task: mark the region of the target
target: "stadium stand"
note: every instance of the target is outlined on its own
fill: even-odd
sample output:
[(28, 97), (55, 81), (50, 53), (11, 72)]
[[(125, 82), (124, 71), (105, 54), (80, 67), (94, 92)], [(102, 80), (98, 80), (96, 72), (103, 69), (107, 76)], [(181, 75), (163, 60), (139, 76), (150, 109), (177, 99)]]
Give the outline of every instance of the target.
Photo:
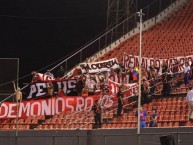
[[(172, 58), (180, 56), (187, 56), (192, 54), (192, 41), (193, 35), (192, 37), (193, 16), (192, 18), (193, 10), (193, 3), (189, 3), (189, 4), (183, 7), (178, 11), (177, 11), (170, 16), (164, 21), (143, 32), (143, 46), (142, 56), (146, 57), (155, 58)], [(111, 51), (107, 53), (102, 57), (97, 60), (103, 60), (111, 58), (116, 57), (121, 61), (122, 59), (122, 55), (124, 52), (129, 54), (138, 55), (139, 41), (139, 34), (135, 35), (119, 45), (118, 47)]]
[[(151, 58), (174, 58), (180, 56), (187, 56), (193, 54), (193, 37), (192, 33), (193, 27), (193, 3), (189, 3), (178, 11), (174, 13), (164, 21), (143, 32), (143, 56)], [(185, 93), (187, 93), (187, 88), (181, 83), (177, 89), (173, 89), (170, 96), (161, 97), (162, 84), (156, 86), (157, 93), (152, 101), (148, 103), (143, 104), (143, 108), (148, 112), (147, 120), (147, 126), (149, 126), (149, 120), (152, 108), (156, 108), (158, 115), (158, 127), (170, 127), (189, 126), (193, 126), (193, 123), (188, 121), (188, 105), (185, 99)], [(90, 111), (79, 111), (81, 112), (65, 113), (63, 112), (57, 115), (51, 116), (31, 116), (27, 118), (20, 118), (18, 121), (18, 129), (21, 130), (35, 129), (38, 130), (54, 130), (58, 129), (65, 130), (88, 129), (92, 129), (94, 122), (94, 114)], [(103, 123), (101, 129), (124, 128), (137, 128), (137, 118), (135, 117), (136, 107), (136, 103), (132, 104), (130, 102), (126, 104), (125, 103), (123, 115), (119, 118), (116, 117), (116, 109), (112, 110), (112, 109), (105, 111), (102, 115)], [(120, 44), (117, 48), (108, 52), (102, 57), (97, 60), (98, 61), (105, 60), (111, 58), (117, 57), (120, 62), (122, 59), (122, 54), (126, 53), (134, 55), (138, 55), (139, 34), (133, 36), (124, 42)], [(4, 119), (1, 124), (1, 130), (11, 130), (16, 129), (15, 123), (16, 119)], [(178, 77), (179, 81), (182, 78)], [(190, 83), (193, 84), (192, 80)]]

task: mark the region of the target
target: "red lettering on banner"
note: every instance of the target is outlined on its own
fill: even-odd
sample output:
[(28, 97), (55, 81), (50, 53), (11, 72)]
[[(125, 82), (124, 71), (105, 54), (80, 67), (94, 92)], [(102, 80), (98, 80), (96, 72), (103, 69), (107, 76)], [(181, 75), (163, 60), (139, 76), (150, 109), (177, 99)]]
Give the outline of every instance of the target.
[(129, 57), (129, 62), (128, 67), (131, 67), (132, 66), (133, 68), (134, 64), (134, 57), (132, 56)]
[(139, 62), (138, 57), (135, 57), (135, 61), (134, 66), (139, 67)]
[(148, 68), (148, 66), (147, 59), (145, 59), (145, 64), (147, 70)]
[(123, 58), (123, 65), (126, 67), (124, 68), (128, 68), (128, 64), (129, 56), (128, 55), (124, 53)]
[[(24, 101), (20, 103), (19, 102), (18, 111), (18, 117), (21, 118), (25, 118), (32, 115), (34, 116), (39, 115), (53, 115), (58, 114), (61, 112), (66, 112), (81, 111), (85, 109), (90, 110), (91, 110), (91, 108), (94, 103), (94, 101), (99, 99), (101, 97), (97, 95), (93, 95), (95, 96), (90, 96), (86, 98), (85, 98), (78, 96), (73, 96), (55, 97), (47, 99), (35, 100)], [(0, 118), (16, 118), (16, 107), (17, 109), (16, 103), (9, 102), (5, 102), (3, 103), (2, 103), (0, 111)]]

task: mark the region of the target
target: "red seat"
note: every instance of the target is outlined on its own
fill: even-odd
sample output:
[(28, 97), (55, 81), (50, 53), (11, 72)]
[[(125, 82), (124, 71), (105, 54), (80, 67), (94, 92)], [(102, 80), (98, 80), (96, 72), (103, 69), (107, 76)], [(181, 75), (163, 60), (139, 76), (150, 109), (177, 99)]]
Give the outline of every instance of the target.
[(10, 129), (9, 126), (10, 125), (5, 125), (4, 124), (3, 129), (6, 130)]
[(179, 127), (179, 122), (174, 122), (173, 127)]

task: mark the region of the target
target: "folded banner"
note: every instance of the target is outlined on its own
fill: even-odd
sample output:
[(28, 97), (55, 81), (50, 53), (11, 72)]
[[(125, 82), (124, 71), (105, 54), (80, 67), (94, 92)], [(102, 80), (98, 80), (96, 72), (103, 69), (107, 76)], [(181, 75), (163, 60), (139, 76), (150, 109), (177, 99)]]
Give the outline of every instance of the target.
[(43, 80), (39, 82), (40, 81), (36, 82), (35, 82), (30, 85), (30, 92), (27, 98), (28, 99), (43, 97), (43, 96), (47, 95), (48, 90), (47, 89), (47, 85), (50, 85), (47, 83), (52, 83), (54, 88), (54, 92), (57, 93), (60, 91), (63, 91), (64, 94), (70, 94), (74, 92), (76, 87), (76, 81), (77, 83), (76, 79), (59, 79), (49, 80), (49, 81), (44, 79), (44, 82)]
[(115, 58), (114, 58), (107, 60), (103, 61), (88, 63), (80, 63), (80, 66), (82, 70), (82, 72), (85, 72), (85, 70), (89, 70), (89, 73), (97, 73), (101, 71), (107, 71), (111, 68), (115, 69), (119, 67), (119, 64), (117, 59)]
[[(32, 100), (26, 101), (19, 103), (18, 108), (18, 117), (21, 118), (25, 118), (29, 116), (49, 115), (52, 115), (59, 114), (62, 112), (69, 112), (87, 110), (91, 110), (91, 108), (95, 101), (100, 99), (102, 102), (104, 108), (112, 107), (113, 106), (115, 101), (116, 101), (116, 97), (114, 96), (107, 96), (109, 95), (101, 96), (96, 95), (94, 96), (90, 96), (85, 98), (80, 96), (71, 96), (55, 97), (47, 99)], [(12, 102), (5, 102), (1, 104), (0, 114), (0, 118), (16, 118), (17, 116), (16, 114), (17, 104)]]
[[(178, 65), (178, 70), (181, 71), (184, 69), (184, 62), (188, 62), (187, 61), (191, 62), (193, 57), (193, 55), (189, 55), (191, 56), (179, 57), (165, 59), (153, 58), (142, 57), (142, 66), (147, 70), (149, 69), (150, 65), (155, 64), (159, 67), (159, 74), (161, 74), (161, 66), (164, 60), (166, 62), (169, 68), (172, 68), (173, 65), (175, 60), (178, 60), (178, 63), (181, 65)], [(139, 56), (136, 56), (130, 55), (126, 53), (124, 53), (123, 58), (123, 64), (125, 67), (127, 69), (131, 67), (139, 67)]]

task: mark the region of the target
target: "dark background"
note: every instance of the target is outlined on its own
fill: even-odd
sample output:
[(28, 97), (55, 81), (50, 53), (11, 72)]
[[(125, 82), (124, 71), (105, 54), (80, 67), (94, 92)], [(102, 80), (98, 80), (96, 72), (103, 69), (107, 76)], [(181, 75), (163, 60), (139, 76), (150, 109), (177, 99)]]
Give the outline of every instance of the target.
[[(55, 61), (64, 57), (68, 54), (79, 48), (95, 37), (101, 33), (105, 31), (106, 26), (106, 22), (107, 0), (1, 0), (0, 3), (0, 57), (3, 58), (15, 57), (20, 59), (20, 77), (30, 74), (34, 70), (38, 70), (46, 66)], [(138, 0), (138, 9), (139, 9), (152, 2), (154, 0)], [(0, 67), (0, 71), (4, 71)]]
[(101, 0), (92, 1), (88, 0), (79, 1), (75, 0), (31, 0), (27, 1), (19, 0), (1, 0), (0, 5), (0, 14), (2, 14), (0, 17), (0, 38), (1, 57), (20, 57), (20, 75), (29, 74), (32, 70), (36, 70), (45, 66), (63, 57), (69, 53), (73, 50), (78, 48), (105, 29), (106, 13), (106, 8), (105, 1)]

